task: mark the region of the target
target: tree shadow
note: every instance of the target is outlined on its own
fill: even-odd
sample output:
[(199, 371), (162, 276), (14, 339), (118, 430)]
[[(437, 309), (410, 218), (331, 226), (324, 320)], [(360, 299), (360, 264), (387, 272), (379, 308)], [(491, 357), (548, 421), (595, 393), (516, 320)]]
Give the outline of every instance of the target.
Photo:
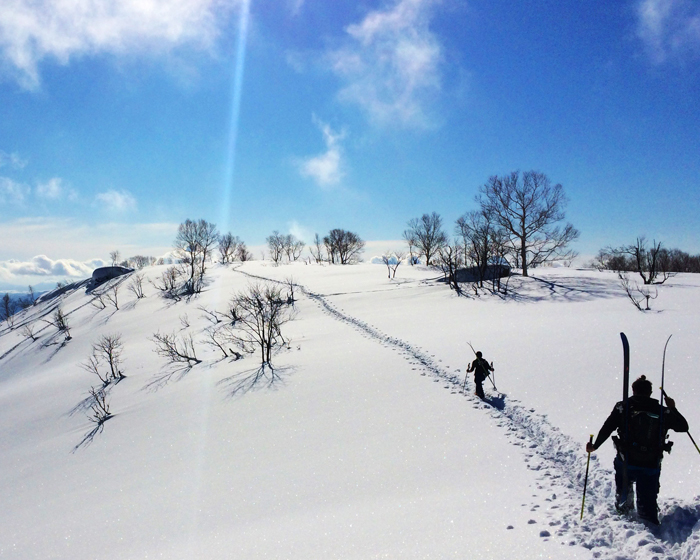
[(152, 392), (155, 392), (163, 388), (171, 382), (177, 382), (184, 379), (194, 366), (188, 364), (164, 370), (155, 375), (142, 389)]
[(497, 292), (496, 295), (505, 301), (515, 301), (529, 303), (533, 303), (541, 301), (562, 301), (579, 302), (620, 297), (623, 293), (618, 283), (611, 278), (591, 278), (573, 275), (571, 276), (559, 276), (555, 279), (549, 279), (533, 276), (524, 277), (520, 276), (513, 276), (507, 293)]
[(291, 373), (294, 369), (293, 367), (282, 367), (274, 368), (269, 364), (263, 364), (256, 368), (240, 372), (223, 379), (217, 383), (217, 386), (222, 386), (229, 398), (233, 398), (251, 391), (255, 390), (275, 388), (285, 384), (284, 378)]
[(113, 417), (115, 415), (110, 415), (96, 425), (93, 429), (86, 433), (82, 440), (72, 449), (71, 453), (76, 453), (79, 449), (84, 448), (89, 446), (97, 435), (103, 431), (105, 422)]

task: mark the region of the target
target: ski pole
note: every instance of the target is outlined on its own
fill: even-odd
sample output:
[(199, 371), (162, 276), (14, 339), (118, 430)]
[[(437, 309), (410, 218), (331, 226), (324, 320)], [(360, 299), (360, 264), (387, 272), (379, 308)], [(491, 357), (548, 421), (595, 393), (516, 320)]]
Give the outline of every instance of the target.
[(692, 436), (689, 431), (687, 433), (696, 449), (700, 454), (700, 449)]
[(467, 391), (466, 390), (466, 387), (468, 375), (469, 372), (467, 368), (465, 375), (465, 379), (463, 385), (463, 392)]
[[(689, 431), (687, 431), (688, 436), (698, 452), (700, 453), (700, 449)], [(668, 396), (664, 389), (662, 387), (662, 395), (668, 399)]]
[[(589, 473), (590, 457), (591, 453), (589, 451), (588, 456), (585, 477), (584, 482), (584, 486), (582, 502), (580, 520), (582, 520), (584, 511), (586, 491), (587, 487), (588, 473)], [(590, 436), (589, 443), (593, 444), (593, 439), (594, 435), (592, 433)]]

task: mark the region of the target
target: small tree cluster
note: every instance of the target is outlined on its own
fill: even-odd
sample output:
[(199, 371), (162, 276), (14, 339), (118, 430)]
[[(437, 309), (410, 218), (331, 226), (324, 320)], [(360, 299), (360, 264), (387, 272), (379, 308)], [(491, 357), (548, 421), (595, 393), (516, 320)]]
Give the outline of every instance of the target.
[(644, 236), (639, 236), (633, 244), (619, 247), (607, 247), (599, 251), (594, 264), (599, 270), (612, 270), (619, 273), (626, 272), (638, 274), (645, 285), (662, 284), (670, 277), (681, 272), (700, 272), (700, 255), (692, 256), (678, 249), (666, 249), (661, 242), (652, 241), (650, 245)]
[(365, 246), (365, 241), (360, 238), (356, 233), (341, 229), (333, 229), (323, 239), (323, 243), (325, 248), (327, 261), (331, 264), (352, 264), (360, 261), (362, 252)]
[(248, 250), (245, 243), (237, 236), (233, 236), (230, 232), (220, 236), (218, 246), (218, 250), (221, 263), (228, 264), (237, 261), (244, 262), (252, 259), (252, 254)]
[(448, 243), (448, 239), (442, 228), (442, 218), (435, 211), (430, 214), (424, 214), (419, 218), (411, 219), (408, 223), (408, 228), (403, 233), (403, 237), (407, 242), (411, 259), (412, 262), (414, 258), (414, 250), (417, 251), (417, 257), (424, 256), (426, 266), (434, 265), (433, 261), (440, 248)]
[(216, 225), (202, 219), (195, 221), (188, 219), (179, 225), (178, 232), (174, 243), (175, 253), (182, 264), (186, 278), (184, 288), (185, 292), (191, 294), (200, 292), (203, 286), (203, 280), (206, 269), (206, 263), (211, 260), (212, 253), (219, 240), (219, 235)]
[(274, 264), (279, 264), (285, 259), (290, 262), (298, 260), (305, 246), (305, 243), (292, 234), (285, 235), (276, 230), (272, 234), (265, 239), (268, 246), (269, 255)]
[(156, 289), (161, 292), (162, 296), (168, 299), (179, 299), (179, 287), (180, 269), (175, 265), (169, 267), (164, 271), (162, 272), (160, 277), (151, 282)]

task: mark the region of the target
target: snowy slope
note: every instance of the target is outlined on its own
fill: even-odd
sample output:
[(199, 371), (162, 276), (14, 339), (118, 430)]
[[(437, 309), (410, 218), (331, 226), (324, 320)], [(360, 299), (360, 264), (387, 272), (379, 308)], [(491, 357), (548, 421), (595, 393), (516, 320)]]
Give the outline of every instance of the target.
[[(619, 331), (626, 331), (632, 344), (632, 372), (657, 379), (664, 339), (673, 332), (667, 363), (667, 388), (693, 427), (698, 423), (700, 394), (692, 366), (698, 358), (700, 279), (678, 276), (661, 288), (652, 313), (642, 314), (626, 301), (612, 275), (566, 270), (550, 270), (539, 279), (513, 279), (514, 297), (507, 302), (491, 295), (457, 298), (426, 269), (402, 266), (391, 282), (380, 265), (333, 267), (297, 264), (276, 267), (256, 261), (236, 268), (212, 267), (208, 290), (190, 301), (168, 302), (146, 285), (147, 298), (137, 301), (122, 289), (120, 308), (94, 309), (84, 288), (62, 295), (61, 305), (69, 314), (72, 339), (66, 342), (39, 319), (57, 303), (56, 299), (27, 310), (16, 323), (36, 322), (43, 329), (36, 343), (22, 337), (19, 329), (0, 331), (0, 489), (4, 498), (0, 516), (0, 558), (645, 558), (700, 559), (700, 456), (681, 433), (662, 473), (662, 528), (653, 534), (638, 522), (617, 518), (610, 512), (612, 446), (608, 444), (593, 457), (585, 522), (578, 522), (585, 455), (581, 449), (589, 433), (595, 433), (621, 393)], [(254, 278), (293, 279), (302, 287), (296, 320), (285, 326), (292, 345), (275, 357), (277, 381), (232, 394), (257, 367), (256, 355), (235, 362), (198, 343), (202, 363), (177, 373), (153, 352), (153, 332), (190, 332), (200, 341), (207, 323), (199, 306), (222, 310), (231, 295)], [(92, 440), (83, 441), (92, 428), (81, 405), (97, 380), (80, 368), (100, 334), (122, 333), (125, 379), (110, 389), (112, 417)], [(495, 361), (500, 410), (461, 392), (465, 365), (471, 358), (468, 340)], [(155, 266), (146, 273), (152, 280), (163, 271)]]

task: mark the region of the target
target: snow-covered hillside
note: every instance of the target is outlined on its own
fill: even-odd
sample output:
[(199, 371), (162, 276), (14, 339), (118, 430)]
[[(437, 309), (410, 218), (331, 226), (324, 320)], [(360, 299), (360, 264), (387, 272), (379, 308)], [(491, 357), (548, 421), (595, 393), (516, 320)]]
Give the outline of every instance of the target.
[[(653, 531), (636, 521), (618, 517), (612, 510), (612, 446), (610, 441), (592, 457), (585, 516), (579, 521), (586, 456), (583, 447), (621, 397), (622, 354), (619, 333), (624, 330), (632, 346), (632, 378), (643, 373), (659, 384), (663, 344), (672, 333), (666, 363), (666, 388), (693, 428), (700, 424), (700, 387), (696, 365), (700, 357), (700, 277), (677, 275), (660, 288), (651, 312), (641, 313), (630, 304), (613, 274), (565, 269), (537, 270), (535, 278), (512, 278), (508, 298), (485, 293), (458, 298), (426, 268), (401, 266), (392, 281), (381, 265), (329, 266), (252, 262), (231, 267), (212, 266), (206, 291), (189, 300), (166, 300), (147, 282), (140, 301), (122, 287), (118, 307), (95, 308), (84, 286), (23, 311), (12, 330), (0, 329), (0, 558), (25, 559), (165, 559), (574, 558), (700, 559), (700, 456), (685, 434), (675, 434), (673, 454), (664, 460), (660, 497), (662, 525)], [(259, 364), (257, 354), (237, 361), (202, 343), (209, 322), (204, 311), (223, 311), (233, 293), (262, 278), (280, 281), (290, 278), (298, 285), (297, 318), (283, 327), (291, 343), (274, 357), (276, 378), (253, 379)], [(99, 382), (82, 368), (100, 335), (122, 334), (125, 379), (108, 389), (111, 417), (96, 434), (87, 416), (90, 388)], [(152, 337), (155, 332), (193, 334), (201, 364), (177, 370), (154, 352)], [(497, 391), (486, 385), (493, 407), (475, 398), (471, 378), (462, 393), (466, 365), (473, 357), (468, 341), (494, 362)], [(59, 303), (71, 324), (70, 341), (45, 322)], [(155, 281), (165, 267), (146, 268), (146, 277)], [(35, 342), (21, 333), (26, 324), (35, 324)]]

